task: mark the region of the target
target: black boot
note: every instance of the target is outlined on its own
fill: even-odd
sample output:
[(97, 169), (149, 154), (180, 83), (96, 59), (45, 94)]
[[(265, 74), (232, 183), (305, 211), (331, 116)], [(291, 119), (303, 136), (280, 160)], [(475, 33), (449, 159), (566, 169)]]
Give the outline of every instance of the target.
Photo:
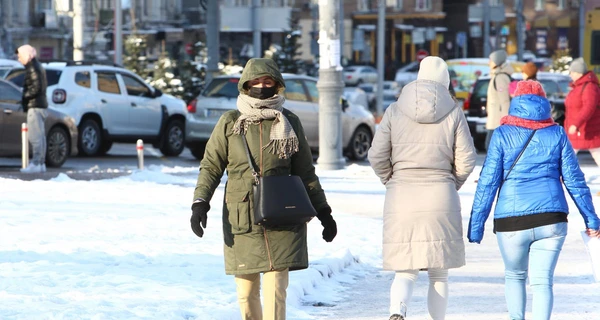
[(394, 314), (390, 316), (389, 320), (403, 320), (405, 319), (402, 315), (398, 314)]

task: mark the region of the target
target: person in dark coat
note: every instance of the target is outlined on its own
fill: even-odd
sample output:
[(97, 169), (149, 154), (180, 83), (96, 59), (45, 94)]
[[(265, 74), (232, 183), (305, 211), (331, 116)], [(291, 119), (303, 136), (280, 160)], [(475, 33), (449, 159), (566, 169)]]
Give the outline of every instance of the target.
[(570, 70), (570, 76), (573, 81), (571, 85), (572, 89), (568, 94), (565, 100), (566, 113), (565, 122), (565, 129), (567, 130), (569, 139), (576, 153), (580, 150), (588, 150), (594, 159), (597, 165), (600, 166), (600, 91), (598, 78), (593, 71), (588, 71), (587, 66), (582, 58), (578, 58), (571, 63)]
[[(191, 228), (198, 237), (203, 237), (206, 226), (209, 203), (226, 169), (228, 178), (226, 186), (222, 218), (223, 222), (225, 273), (235, 276), (242, 319), (286, 320), (286, 293), (290, 271), (308, 268), (307, 225), (303, 224), (288, 227), (270, 228), (254, 224), (253, 187), (254, 177), (247, 157), (242, 135), (246, 137), (251, 156), (260, 176), (296, 175), (302, 179), (312, 204), (324, 229), (322, 234), (324, 241), (331, 242), (337, 234), (337, 226), (314, 168), (312, 155), (299, 118), (293, 113), (283, 107), (285, 100), (282, 93), (285, 89), (285, 84), (277, 65), (272, 59), (252, 59), (247, 62), (238, 84), (239, 94), (237, 102), (237, 109), (226, 112), (219, 120), (210, 137), (201, 163), (192, 207)], [(261, 273), (262, 277), (263, 306), (260, 301)]]
[(45, 159), (46, 151), (46, 135), (44, 122), (47, 117), (47, 110), (48, 104), (46, 96), (47, 81), (45, 71), (40, 62), (36, 59), (37, 53), (36, 49), (29, 45), (23, 45), (16, 50), (19, 62), (25, 66), (25, 73), (22, 97), (22, 106), (27, 115), (28, 139), (32, 147), (32, 158), (28, 167), (21, 169), (21, 172), (28, 173), (37, 173), (46, 171)]
[(563, 128), (555, 124), (550, 113), (550, 104), (540, 83), (530, 80), (518, 82), (514, 98), (511, 102), (509, 114), (501, 119), (501, 126), (494, 131), (477, 186), (468, 229), (468, 238), (471, 243), (480, 243), (483, 239), (485, 223), (491, 211), (495, 198), (494, 229), (505, 268), (505, 296), (510, 319), (525, 319), (526, 301), (526, 283), (528, 276), (533, 295), (532, 307), (533, 319), (550, 319), (553, 306), (553, 281), (554, 271), (567, 234), (567, 217), (569, 209), (563, 188), (563, 183), (583, 218), (588, 236), (600, 236), (600, 220), (596, 213), (590, 192), (576, 156)]

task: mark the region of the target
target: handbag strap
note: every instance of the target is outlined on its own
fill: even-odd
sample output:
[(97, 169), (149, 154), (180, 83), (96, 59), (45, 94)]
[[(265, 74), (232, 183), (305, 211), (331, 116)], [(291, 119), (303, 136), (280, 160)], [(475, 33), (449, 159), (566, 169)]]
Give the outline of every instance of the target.
[(509, 170), (503, 180), (503, 181), (507, 181), (506, 180), (514, 167), (524, 152), (528, 145), (532, 139), (537, 129), (534, 129), (530, 136), (515, 160), (514, 161), (509, 169)]
[(245, 134), (241, 135), (244, 144), (245, 146), (245, 152), (247, 157), (248, 163), (252, 172), (252, 174), (255, 180), (256, 184), (258, 184), (260, 175), (259, 174), (256, 170), (254, 165), (252, 159), (248, 143)]

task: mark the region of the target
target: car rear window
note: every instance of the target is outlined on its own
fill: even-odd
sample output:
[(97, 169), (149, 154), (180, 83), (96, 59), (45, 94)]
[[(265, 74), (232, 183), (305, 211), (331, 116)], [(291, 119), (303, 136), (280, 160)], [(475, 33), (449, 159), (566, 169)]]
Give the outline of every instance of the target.
[(557, 81), (562, 93), (564, 94), (568, 93), (571, 89), (570, 85), (571, 81), (565, 80), (564, 80)]
[[(20, 87), (23, 87), (25, 73), (25, 69), (12, 69), (5, 78)], [(62, 70), (58, 70), (46, 69), (46, 74), (47, 84), (48, 86), (55, 85), (59, 82), (60, 76), (62, 74)]]
[(486, 79), (482, 80), (478, 80), (475, 85), (472, 95), (472, 99), (479, 99), (487, 97), (487, 92), (489, 84), (489, 79)]
[(346, 67), (345, 69), (344, 67), (344, 72), (355, 72), (356, 69), (352, 67)]
[(559, 88), (558, 83), (552, 80), (540, 80), (540, 84), (541, 83), (543, 88), (547, 95), (548, 96), (559, 93)]
[(207, 87), (202, 94), (203, 96), (208, 97), (220, 97), (235, 98), (239, 95), (238, 86), (239, 79), (235, 78), (222, 78), (218, 79), (213, 79)]

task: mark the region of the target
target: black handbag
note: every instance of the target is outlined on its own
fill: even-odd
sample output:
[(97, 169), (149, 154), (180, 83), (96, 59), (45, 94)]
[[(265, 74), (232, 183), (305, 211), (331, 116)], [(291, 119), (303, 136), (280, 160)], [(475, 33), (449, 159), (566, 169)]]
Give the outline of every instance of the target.
[(246, 137), (242, 135), (248, 162), (255, 180), (253, 186), (253, 196), (254, 204), (253, 209), (254, 224), (266, 227), (293, 226), (307, 223), (317, 214), (310, 200), (303, 182), (299, 176), (290, 175), (274, 176), (262, 176), (257, 172), (253, 163)]

